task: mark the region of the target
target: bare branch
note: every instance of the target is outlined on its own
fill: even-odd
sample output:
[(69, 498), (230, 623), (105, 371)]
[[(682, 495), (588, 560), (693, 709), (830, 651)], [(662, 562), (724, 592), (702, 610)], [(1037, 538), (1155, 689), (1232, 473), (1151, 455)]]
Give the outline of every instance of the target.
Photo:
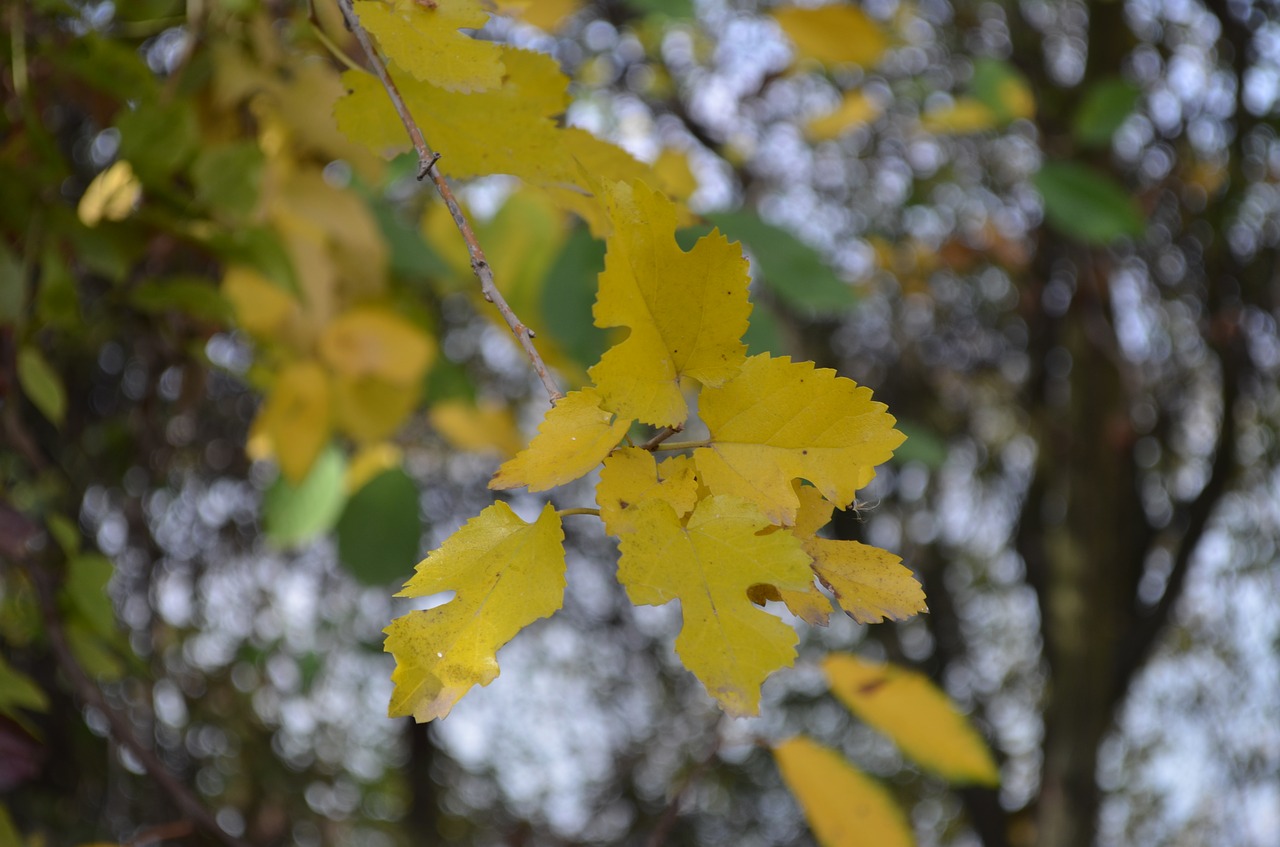
[(419, 159), (418, 180), (429, 177), (447, 208), (466, 244), (473, 271), (479, 281), (484, 298), (498, 309), (530, 361), (545, 389), (552, 405), (564, 396), (532, 341), (534, 334), (515, 314), (495, 285), (491, 268), (468, 221), (447, 182), (435, 165), (442, 156), (431, 148), (404, 101), (388, 69), (354, 11), (352, 0), (338, 0), (345, 22), (361, 46), (375, 74), (381, 82), (405, 128)]
[(49, 574), (28, 563), (23, 563), (36, 589), (46, 634), (58, 665), (79, 699), (102, 714), (107, 720), (112, 737), (141, 763), (150, 778), (154, 780), (188, 819), (227, 847), (248, 847), (248, 843), (226, 832), (188, 786), (172, 773), (153, 750), (140, 741), (128, 719), (109, 704), (101, 691), (82, 668), (72, 652), (58, 612), (53, 584)]

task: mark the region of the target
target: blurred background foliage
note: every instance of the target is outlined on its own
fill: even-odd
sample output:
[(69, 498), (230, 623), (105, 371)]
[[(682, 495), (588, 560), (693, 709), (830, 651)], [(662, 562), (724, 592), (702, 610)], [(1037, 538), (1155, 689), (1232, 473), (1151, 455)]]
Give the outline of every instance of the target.
[[(208, 833), (115, 737), (135, 736), (224, 830), (253, 844), (805, 844), (811, 839), (761, 742), (805, 730), (891, 785), (923, 845), (1274, 845), (1280, 837), (1280, 475), (1276, 248), (1280, 235), (1280, 28), (1273, 5), (1253, 0), (877, 0), (810, 11), (719, 0), (504, 0), (480, 36), (552, 54), (574, 81), (565, 122), (616, 142), (653, 167), (651, 178), (702, 216), (684, 245), (714, 225), (744, 243), (753, 265), (751, 348), (813, 359), (875, 389), (910, 438), (838, 531), (900, 553), (924, 583), (932, 613), (902, 624), (807, 631), (797, 667), (766, 685), (764, 718), (725, 722), (672, 655), (673, 609), (632, 609), (611, 577), (615, 552), (597, 530), (572, 523), (567, 608), (505, 648), (502, 677), (429, 729), (384, 719), (390, 662), (379, 630), (408, 607), (390, 597), (419, 557), (489, 502), (488, 474), (527, 440), (546, 403), (517, 347), (478, 297), (458, 235), (404, 158), (382, 163), (338, 134), (330, 113), (342, 90), (335, 51), (357, 54), (333, 4), (273, 0), (39, 0), (5, 5), (0, 53), (0, 797), (0, 844), (201, 843)], [(538, 194), (497, 176), (464, 191), (500, 284), (566, 382), (580, 381), (608, 340), (589, 317), (604, 244)], [(815, 661), (829, 649), (853, 649), (923, 669), (973, 714), (1001, 761), (1002, 787), (954, 791), (916, 769), (829, 696)], [(589, 500), (588, 488), (557, 491), (562, 507)]]

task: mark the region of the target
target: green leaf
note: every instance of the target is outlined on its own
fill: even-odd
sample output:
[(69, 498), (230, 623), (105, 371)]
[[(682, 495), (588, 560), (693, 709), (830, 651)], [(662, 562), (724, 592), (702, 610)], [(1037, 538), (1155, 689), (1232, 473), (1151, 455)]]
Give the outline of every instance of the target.
[(380, 474), (357, 491), (348, 501), (336, 528), (340, 561), (357, 580), (368, 585), (383, 585), (394, 580), (402, 581), (408, 577), (421, 557), (422, 524), (417, 487), (404, 471), (398, 468)]
[(0, 325), (18, 323), (22, 316), (24, 295), (23, 276), (21, 263), (4, 244), (0, 243)]
[(594, 325), (592, 308), (595, 300), (598, 276), (604, 269), (605, 243), (592, 237), (587, 228), (577, 228), (569, 237), (548, 270), (542, 287), (541, 310), (544, 323), (566, 352), (585, 367), (595, 364), (608, 347), (608, 333)]
[(944, 464), (948, 456), (948, 448), (942, 438), (934, 431), (922, 425), (909, 421), (898, 419), (895, 427), (906, 436), (906, 441), (895, 450), (893, 459), (896, 463), (919, 462), (935, 470)]
[(170, 311), (178, 311), (209, 322), (229, 325), (234, 317), (231, 305), (207, 280), (197, 277), (173, 277), (143, 282), (132, 290), (129, 298), (132, 305), (141, 311), (153, 314), (159, 314)]
[(23, 346), (19, 351), (17, 357), (17, 374), (24, 393), (46, 418), (60, 428), (65, 418), (67, 403), (66, 391), (60, 376), (35, 347)]
[(307, 476), (296, 486), (290, 484), (282, 477), (278, 478), (264, 495), (264, 518), (266, 534), (271, 541), (282, 546), (300, 545), (331, 529), (341, 513), (345, 501), (344, 480), (346, 461), (341, 451), (330, 445), (315, 460)]
[(200, 140), (199, 124), (193, 105), (185, 100), (176, 99), (167, 104), (144, 103), (131, 110), (126, 108), (118, 116), (116, 124), (121, 134), (119, 155), (130, 163), (144, 184), (161, 184), (190, 161), (197, 151)]
[(694, 6), (692, 0), (627, 0), (627, 4), (642, 14), (659, 16), (679, 20), (688, 20), (693, 18), (695, 14)]
[(261, 179), (265, 159), (257, 142), (240, 142), (203, 149), (196, 157), (190, 168), (197, 201), (217, 214), (233, 221), (242, 221), (248, 218), (256, 208), (261, 191)]
[(0, 655), (0, 714), (14, 718), (18, 716), (17, 709), (24, 709), (41, 712), (48, 711), (48, 697), (35, 681), (9, 664), (4, 658)]
[(67, 601), (81, 620), (95, 633), (104, 638), (112, 638), (119, 634), (114, 608), (107, 593), (107, 585), (114, 571), (113, 562), (99, 554), (82, 554), (70, 560), (67, 577), (62, 589), (63, 598)]
[(1088, 89), (1073, 118), (1072, 129), (1076, 141), (1084, 146), (1103, 146), (1109, 143), (1114, 133), (1133, 111), (1141, 94), (1140, 89), (1129, 81), (1119, 78), (1098, 81)]
[(989, 108), (1002, 124), (1016, 119), (1033, 117), (1035, 110), (1035, 101), (1029, 84), (1024, 76), (1008, 63), (992, 59), (983, 59), (976, 62), (970, 88), (974, 97)]
[(752, 255), (752, 277), (762, 282), (788, 306), (801, 313), (813, 315), (850, 308), (856, 299), (852, 289), (837, 277), (815, 250), (785, 230), (767, 223), (751, 212), (743, 211), (708, 214), (707, 219), (732, 239), (741, 240)]
[(1044, 200), (1046, 218), (1049, 224), (1063, 234), (1093, 245), (1106, 245), (1123, 236), (1137, 237), (1143, 233), (1145, 225), (1143, 214), (1132, 197), (1108, 176), (1075, 162), (1046, 162), (1034, 178), (1034, 184)]
[(788, 352), (781, 327), (772, 310), (757, 303), (752, 311), (748, 328), (742, 339), (747, 344), (749, 357), (766, 352), (780, 357)]
[(82, 622), (73, 620), (66, 626), (66, 633), (69, 646), (76, 660), (89, 675), (109, 682), (123, 678), (125, 667), (119, 656), (111, 647), (111, 642), (119, 640), (119, 636), (106, 640)]
[(55, 243), (48, 243), (42, 253), (39, 284), (36, 303), (37, 315), (42, 323), (73, 330), (78, 329), (82, 322), (78, 292), (75, 281), (62, 254), (64, 247)]
[(14, 823), (6, 805), (0, 803), (0, 847), (23, 847), (25, 842)]

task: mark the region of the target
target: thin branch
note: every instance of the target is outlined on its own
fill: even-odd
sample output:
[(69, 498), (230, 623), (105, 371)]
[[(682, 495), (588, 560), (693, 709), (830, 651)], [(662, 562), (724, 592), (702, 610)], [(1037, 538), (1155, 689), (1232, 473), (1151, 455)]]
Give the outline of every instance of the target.
[(676, 434), (682, 432), (684, 428), (683, 424), (679, 424), (673, 427), (667, 427), (660, 431), (647, 441), (641, 445), (641, 449), (651, 452), (658, 449), (662, 443)]
[(677, 820), (682, 800), (690, 788), (712, 764), (718, 755), (721, 743), (721, 736), (718, 730), (719, 720), (716, 724), (717, 729), (716, 736), (710, 750), (687, 774), (665, 808), (647, 843), (647, 847), (661, 847), (666, 841)]
[(109, 704), (101, 691), (82, 668), (72, 652), (60, 619), (49, 575), (28, 564), (26, 570), (36, 588), (41, 613), (47, 636), (58, 665), (81, 701), (101, 713), (109, 724), (112, 737), (140, 762), (150, 778), (156, 782), (185, 816), (227, 847), (248, 847), (247, 843), (226, 832), (192, 791), (168, 769), (155, 752), (140, 741), (128, 719)]
[(470, 225), (447, 182), (436, 166), (441, 156), (430, 147), (403, 99), (385, 64), (378, 53), (368, 33), (359, 22), (351, 0), (337, 0), (346, 24), (358, 41), (376, 75), (385, 89), (411, 140), (419, 159), (418, 179), (430, 178), (449, 211), (466, 244), (473, 271), (479, 281), (484, 298), (498, 309), (526, 354), (553, 404), (564, 396), (532, 342), (534, 334), (515, 314), (495, 285), (491, 268)]
[(1236, 337), (1220, 347), (1222, 378), (1221, 396), (1222, 414), (1217, 443), (1208, 480), (1199, 493), (1186, 507), (1184, 528), (1163, 593), (1156, 605), (1134, 623), (1132, 630), (1123, 640), (1125, 647), (1117, 662), (1114, 704), (1119, 704), (1138, 670), (1143, 667), (1181, 597), (1194, 555), (1198, 549), (1217, 505), (1227, 490), (1228, 483), (1236, 467), (1236, 408), (1239, 392), (1242, 364), (1245, 354), (1241, 348), (1244, 341)]

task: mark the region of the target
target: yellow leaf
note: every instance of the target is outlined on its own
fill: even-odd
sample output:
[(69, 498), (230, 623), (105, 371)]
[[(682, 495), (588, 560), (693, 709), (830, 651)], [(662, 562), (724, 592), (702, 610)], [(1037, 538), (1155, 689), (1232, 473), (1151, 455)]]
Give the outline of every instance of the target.
[(776, 601), (783, 602), (791, 613), (812, 626), (827, 626), (833, 608), (830, 600), (811, 582), (808, 587), (802, 591), (779, 589), (771, 585), (755, 585), (749, 591), (749, 596), (756, 605), (764, 605), (766, 601)]
[(428, 413), (431, 425), (456, 449), (479, 452), (495, 452), (503, 458), (514, 456), (521, 448), (524, 443), (508, 405), (495, 402), (482, 402), (475, 405), (459, 400), (433, 402)]
[(491, 89), (500, 86), (504, 69), (501, 48), (491, 41), (482, 41), (460, 33), (460, 29), (480, 29), (487, 23), (488, 15), (477, 0), (357, 0), (354, 5), (362, 24), (376, 36), (380, 46), (395, 63), (419, 80), (451, 91), (471, 92)]
[(246, 331), (260, 339), (269, 340), (278, 337), (283, 331), (286, 324), (297, 319), (302, 308), (295, 297), (254, 270), (245, 266), (231, 265), (226, 271), (222, 281), (222, 294), (231, 304), (237, 321)]
[(890, 737), (909, 759), (955, 784), (973, 783), (993, 786), (999, 784), (999, 772), (985, 743), (946, 695), (922, 674), (897, 666), (868, 661), (850, 654), (831, 654), (824, 661), (824, 670), (836, 697), (860, 719)]
[(663, 150), (652, 166), (661, 190), (670, 197), (679, 200), (686, 200), (698, 189), (698, 182), (692, 171), (688, 155), (683, 152), (669, 148)]
[(911, 571), (902, 565), (899, 557), (884, 550), (857, 542), (817, 538), (814, 533), (830, 520), (834, 506), (813, 487), (797, 487), (800, 504), (794, 532), (813, 561), (813, 569), (823, 583), (830, 587), (843, 609), (859, 623), (876, 623), (885, 619), (902, 620), (927, 610), (923, 590)]
[(428, 596), (446, 591), (457, 592), (452, 600), (430, 610), (412, 612), (393, 621), (386, 629), (385, 650), (393, 654), (397, 663), (392, 679), (395, 686), (389, 708), (390, 717), (413, 716), (419, 723), (446, 716), (455, 703), (474, 685), (486, 685), (500, 674), (495, 653), (525, 626), (558, 610), (563, 602), (565, 560), (561, 522), (550, 503), (532, 525), (522, 521), (505, 503), (497, 502), (472, 519), (418, 565), (416, 574), (397, 596)]
[(389, 437), (395, 433), (416, 407), (420, 398), (422, 386), (420, 382), (400, 383), (377, 377), (352, 376), (338, 374), (333, 378), (334, 422), (338, 429), (358, 442), (365, 443), (379, 441)]
[(647, 500), (658, 499), (668, 503), (680, 519), (692, 511), (698, 498), (698, 486), (692, 461), (688, 456), (675, 456), (658, 463), (651, 452), (638, 448), (629, 447), (616, 450), (605, 459), (597, 489), (597, 501), (606, 530), (612, 535), (619, 536), (633, 527), (634, 506)]
[[(651, 175), (651, 171), (619, 148), (576, 128), (560, 128), (555, 120), (568, 107), (568, 81), (550, 56), (504, 47), (503, 60), (507, 70), (501, 87), (471, 94), (453, 93), (399, 74), (395, 78), (408, 108), (442, 157), (437, 166), (448, 177), (462, 179), (494, 174), (511, 174), (548, 193), (558, 204), (584, 217), (598, 236), (607, 231), (605, 216), (590, 184), (592, 179), (619, 180)], [(334, 113), (339, 126), (349, 137), (381, 153), (391, 155), (410, 148), (406, 131), (377, 80), (367, 73), (348, 71), (342, 77), (349, 94), (337, 103)]]
[(868, 69), (878, 62), (888, 47), (888, 37), (881, 27), (856, 6), (839, 3), (815, 8), (787, 8), (774, 10), (771, 14), (793, 42), (799, 54), (827, 65), (856, 64)]
[(1036, 109), (1035, 97), (1025, 79), (1020, 76), (1010, 76), (1001, 80), (997, 89), (997, 96), (1001, 105), (1006, 113), (1012, 118), (1030, 119), (1034, 118)]
[(328, 378), (322, 367), (312, 360), (290, 364), (281, 370), (259, 414), (260, 418), (254, 428), (268, 439), (286, 480), (296, 485), (306, 477), (314, 460), (329, 440), (331, 428), (331, 391)]
[(496, 6), (500, 13), (519, 17), (524, 21), (552, 33), (569, 17), (581, 9), (583, 5), (583, 0), (498, 0)]
[(785, 783), (799, 802), (817, 841), (823, 847), (913, 847), (915, 841), (910, 827), (903, 813), (888, 791), (872, 779), (856, 769), (836, 752), (820, 745), (806, 737), (799, 736), (780, 743), (774, 749), (774, 754)]
[(350, 377), (373, 377), (402, 386), (420, 381), (434, 357), (434, 349), (425, 333), (419, 328), (384, 307), (365, 306), (350, 310), (329, 323), (319, 340), (319, 350), (323, 359), (335, 373)]
[(939, 134), (965, 134), (986, 131), (999, 125), (1001, 121), (994, 111), (985, 104), (974, 98), (963, 97), (955, 100), (952, 105), (928, 112), (922, 119), (921, 126), (926, 131)]
[(631, 422), (601, 409), (599, 394), (592, 388), (569, 393), (550, 409), (529, 447), (501, 466), (488, 485), (495, 490), (527, 486), (532, 491), (546, 490), (581, 477), (601, 462), (626, 434)]
[(860, 90), (846, 92), (841, 103), (833, 112), (811, 119), (806, 126), (806, 133), (811, 140), (818, 141), (834, 139), (855, 128), (875, 121), (883, 112), (883, 107)]
[(141, 195), (141, 185), (128, 161), (119, 160), (100, 173), (92, 180), (82, 196), (77, 209), (78, 216), (83, 224), (89, 227), (96, 227), (102, 220), (119, 221), (130, 216)]
[(708, 386), (719, 386), (735, 374), (746, 356), (740, 339), (746, 330), (751, 309), (747, 293), (749, 278), (741, 247), (715, 231), (701, 239), (688, 254), (675, 242), (676, 210), (671, 201), (641, 183), (619, 183), (606, 190), (614, 231), (608, 240), (605, 269), (601, 275), (594, 315), (597, 327), (630, 327), (629, 337), (606, 352), (599, 363), (588, 370), (604, 399), (604, 406), (623, 416), (659, 426), (673, 426), (683, 422), (689, 413), (680, 386), (680, 377), (689, 376)]
[(772, 523), (792, 525), (799, 503), (791, 480), (806, 479), (838, 507), (851, 505), (857, 491), (875, 477), (874, 467), (888, 460), (905, 436), (893, 429), (895, 421), (884, 405), (873, 401), (871, 391), (828, 369), (817, 369), (812, 362), (792, 363), (789, 357), (773, 358), (766, 354), (748, 358), (739, 375), (721, 387), (702, 391), (699, 411), (711, 434), (711, 445), (695, 450), (694, 457), (700, 476), (713, 492), (743, 497), (756, 503)]
[(352, 457), (346, 469), (344, 480), (344, 490), (348, 496), (355, 493), (368, 482), (385, 471), (400, 467), (403, 459), (403, 451), (396, 445), (384, 442), (364, 446)]
[(738, 498), (713, 496), (700, 501), (684, 526), (670, 504), (660, 499), (645, 500), (633, 508), (633, 526), (621, 536), (618, 578), (636, 605), (660, 605), (680, 599), (683, 625), (674, 645), (685, 667), (695, 674), (728, 715), (741, 716), (757, 714), (761, 684), (768, 675), (794, 661), (797, 636), (792, 628), (751, 602), (747, 590), (760, 583), (801, 591), (813, 581), (807, 557), (789, 531), (758, 534), (769, 525), (753, 505)]

